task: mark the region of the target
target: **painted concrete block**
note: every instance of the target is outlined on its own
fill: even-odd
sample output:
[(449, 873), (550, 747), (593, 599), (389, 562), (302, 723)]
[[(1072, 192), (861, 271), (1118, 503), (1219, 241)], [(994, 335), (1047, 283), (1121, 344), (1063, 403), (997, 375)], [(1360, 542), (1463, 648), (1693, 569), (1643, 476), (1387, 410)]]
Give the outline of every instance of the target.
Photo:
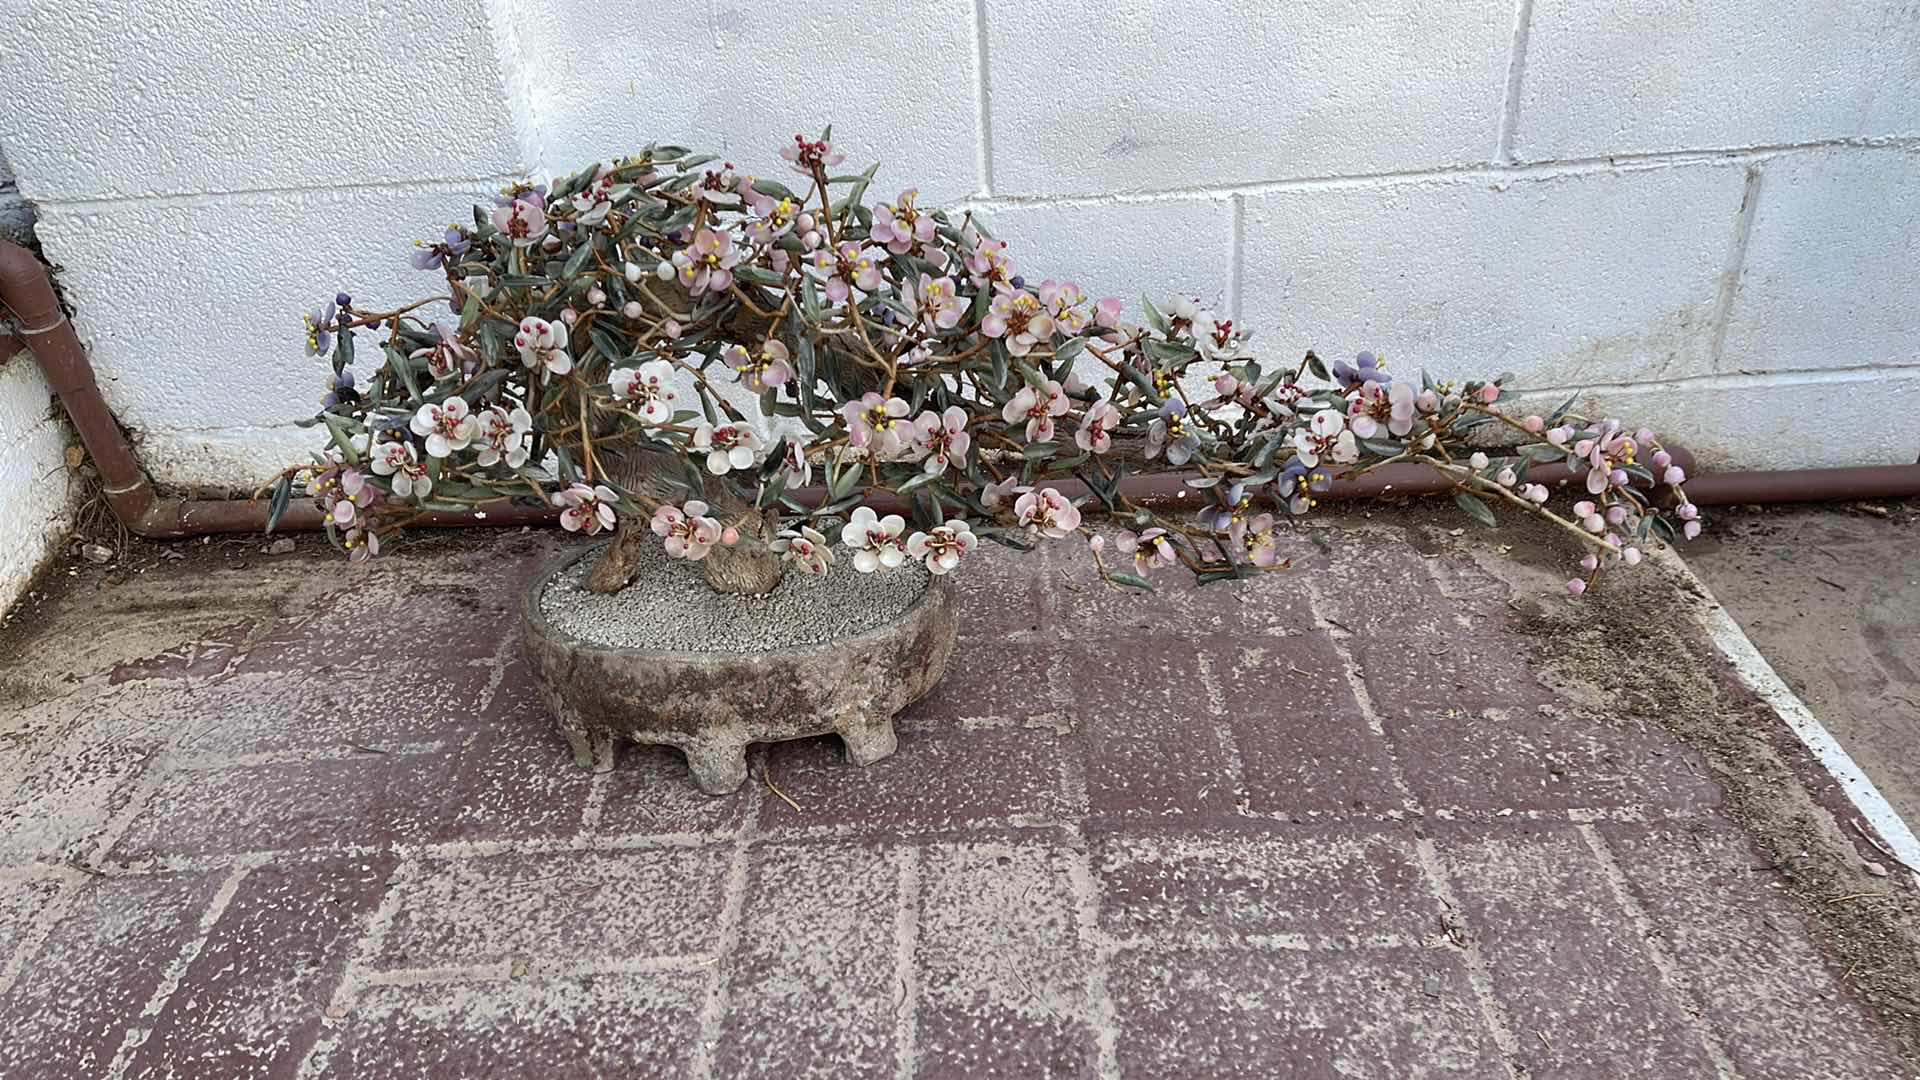
[(1609, 4), (1540, 0), (1532, 8), (1515, 135), (1515, 150), (1521, 160), (1583, 158), (1631, 152), (1780, 145), (1841, 138), (1913, 134), (1920, 125), (1920, 10), (1898, 0), (1834, 3), (1829, 0), (1780, 0), (1761, 9), (1720, 0), (1632, 0)]
[(1229, 199), (1191, 199), (1027, 205), (989, 205), (975, 211), (975, 216), (994, 236), (1006, 240), (1017, 271), (1033, 286), (1048, 278), (1077, 281), (1093, 299), (1113, 295), (1123, 300), (1129, 321), (1141, 319), (1139, 300), (1145, 294), (1161, 305), (1180, 292), (1220, 306), (1227, 298), (1232, 255), (1232, 209)]
[(0, 612), (25, 589), (33, 571), (51, 551), (66, 527), (72, 511), (69, 478), (64, 461), (65, 438), (63, 428), (50, 420), (50, 393), (31, 358), (21, 354), (0, 368), (0, 512)]
[(944, 0), (860, 0), (798, 9), (764, 0), (740, 0), (728, 5), (610, 5), (584, 0), (525, 0), (517, 5), (521, 50), (535, 70), (531, 82), (548, 167), (562, 172), (660, 140), (729, 157), (750, 173), (770, 175), (788, 172), (779, 154), (797, 132), (813, 135), (832, 124), (849, 174), (881, 161), (873, 195), (919, 186), (928, 201), (948, 201), (976, 190), (976, 69), (971, 8)]
[(12, 98), (0, 111), (0, 130), (26, 195), (63, 200), (498, 176), (521, 168), (484, 0), (439, 0), (393, 5), (346, 5), (294, 0), (250, 17), (223, 6), (160, 0), (150, 3), (20, 6), (20, 14), (0, 43), (0, 70), (7, 71)]
[[(397, 192), (340, 191), (271, 193), (191, 201), (146, 201), (85, 210), (49, 207), (39, 228), (50, 257), (64, 265), (63, 283), (75, 306), (75, 326), (89, 349), (107, 399), (122, 421), (138, 429), (224, 429), (279, 426), (313, 415), (330, 369), (320, 358), (306, 357), (303, 314), (344, 289), (365, 305), (400, 305), (445, 292), (441, 275), (413, 269), (407, 261), (413, 238), (434, 235), (451, 222), (471, 222), (470, 204), (490, 198), (486, 191), (424, 188)], [(360, 369), (369, 371), (380, 355), (370, 335), (362, 333)]]
[(1488, 160), (1496, 149), (1513, 33), (1514, 9), (1509, 0), (1428, 0), (1390, 5), (1341, 2), (1262, 9), (1224, 0), (1108, 5), (1077, 1), (1051, 4), (987, 3), (985, 12), (994, 191), (1015, 194), (1149, 190), (1400, 170)]
[(1692, 450), (1704, 469), (1781, 469), (1912, 463), (1920, 456), (1920, 366), (1896, 369), (1723, 379), (1591, 389), (1582, 398), (1589, 415), (1615, 415), (1671, 435)]
[(1920, 151), (1791, 155), (1761, 165), (1759, 187), (1741, 278), (1730, 311), (1721, 362), (1722, 372), (1808, 369), (1920, 363), (1920, 312), (1912, 302), (1920, 292)]
[(1572, 385), (1691, 375), (1708, 371), (1720, 283), (1741, 204), (1744, 178), (1738, 166), (1702, 165), (1687, 168), (1587, 173), (1496, 182), (1462, 179), (1282, 191), (1247, 199), (1242, 310), (1263, 351), (1292, 357), (1310, 346), (1329, 359), (1372, 349), (1410, 375), (1425, 366), (1437, 377), (1515, 372), (1522, 386)]

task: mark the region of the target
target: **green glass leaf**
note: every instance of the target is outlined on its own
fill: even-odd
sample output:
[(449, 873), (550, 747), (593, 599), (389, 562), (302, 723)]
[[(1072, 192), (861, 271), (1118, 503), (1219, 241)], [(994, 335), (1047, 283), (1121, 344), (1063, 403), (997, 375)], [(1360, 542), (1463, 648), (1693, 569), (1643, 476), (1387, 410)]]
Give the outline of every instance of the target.
[(1149, 327), (1165, 336), (1171, 336), (1171, 330), (1167, 319), (1148, 297), (1142, 295), (1141, 302), (1145, 319)]
[(1578, 398), (1579, 394), (1577, 391), (1551, 413), (1546, 422), (1550, 426), (1558, 425), (1571, 410)]
[(322, 413), (321, 418), (328, 428), (332, 444), (341, 454), (346, 464), (357, 467), (360, 461), (359, 456), (351, 441), (352, 432), (351, 421), (334, 413)]
[(292, 476), (283, 476), (274, 487), (270, 502), (269, 511), (265, 524), (264, 531), (269, 534), (273, 532), (289, 507), (292, 490)]
[(410, 402), (418, 403), (422, 397), (419, 386), (413, 374), (411, 361), (391, 346), (385, 346), (384, 351), (389, 368), (398, 376), (408, 392)]
[(1490, 507), (1478, 497), (1465, 491), (1456, 491), (1453, 496), (1457, 506), (1470, 517), (1484, 526), (1494, 527), (1497, 523)]

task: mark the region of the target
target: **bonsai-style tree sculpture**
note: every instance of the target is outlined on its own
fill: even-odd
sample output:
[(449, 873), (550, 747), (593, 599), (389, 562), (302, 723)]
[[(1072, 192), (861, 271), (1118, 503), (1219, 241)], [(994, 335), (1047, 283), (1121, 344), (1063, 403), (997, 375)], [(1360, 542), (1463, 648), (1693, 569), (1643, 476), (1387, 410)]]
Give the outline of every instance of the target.
[[(656, 146), (542, 186), (516, 186), (413, 254), (414, 266), (445, 273), (447, 294), (375, 311), (342, 294), (307, 317), (308, 352), (332, 355), (333, 374), (319, 416), (332, 444), (316, 464), (286, 471), (274, 491), (277, 518), (301, 476), (328, 516), (330, 534), (358, 560), (424, 510), (461, 510), (516, 496), (558, 505), (565, 529), (615, 535), (586, 580), (594, 591), (619, 591), (633, 576), (638, 546), (660, 537), (670, 555), (701, 561), (714, 589), (748, 594), (773, 589), (785, 569), (822, 573), (840, 548), (866, 573), (917, 560), (938, 575), (953, 569), (983, 537), (1016, 546), (1081, 534), (1104, 580), (1144, 588), (1150, 571), (1180, 563), (1206, 583), (1280, 568), (1275, 517), (1305, 512), (1333, 477), (1411, 461), (1443, 474), (1466, 514), (1490, 525), (1500, 502), (1561, 525), (1586, 547), (1574, 594), (1614, 563), (1636, 564), (1650, 536), (1695, 535), (1698, 515), (1681, 493), (1670, 513), (1655, 509), (1647, 489), (1685, 481), (1651, 432), (1559, 412), (1543, 417), (1505, 408), (1507, 379), (1398, 379), (1370, 353), (1329, 367), (1312, 353), (1285, 363), (1259, 359), (1241, 330), (1191, 298), (1143, 304), (1139, 325), (1076, 283), (1040, 277), (969, 216), (921, 207), (913, 190), (869, 204), (873, 169), (847, 176), (825, 136), (795, 139), (782, 153), (799, 180), (783, 184), (672, 146)], [(1197, 518), (1136, 505), (1122, 481), (1142, 473), (1181, 473), (1209, 502)], [(1528, 481), (1528, 466), (1560, 463), (1579, 492), (1569, 515), (1548, 507), (1548, 487)], [(358, 332), (372, 332), (379, 354), (355, 367)], [(1089, 525), (1102, 514), (1122, 528), (1111, 548)], [(444, 302), (451, 316), (434, 322), (422, 312)]]

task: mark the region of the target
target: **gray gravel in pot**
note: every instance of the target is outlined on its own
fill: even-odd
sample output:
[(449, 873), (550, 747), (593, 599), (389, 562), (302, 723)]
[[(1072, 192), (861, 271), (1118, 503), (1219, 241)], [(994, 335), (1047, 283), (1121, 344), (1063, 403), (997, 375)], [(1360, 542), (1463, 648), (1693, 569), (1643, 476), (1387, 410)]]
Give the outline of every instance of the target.
[(772, 592), (759, 596), (721, 594), (708, 587), (698, 564), (668, 556), (656, 546), (649, 546), (630, 587), (616, 595), (595, 594), (578, 587), (595, 559), (582, 558), (548, 586), (541, 598), (541, 612), (555, 630), (590, 643), (612, 647), (688, 651), (757, 652), (820, 644), (854, 636), (900, 617), (925, 591), (930, 575), (916, 563), (872, 575), (854, 570), (850, 556), (842, 551), (827, 574), (818, 577), (790, 570)]

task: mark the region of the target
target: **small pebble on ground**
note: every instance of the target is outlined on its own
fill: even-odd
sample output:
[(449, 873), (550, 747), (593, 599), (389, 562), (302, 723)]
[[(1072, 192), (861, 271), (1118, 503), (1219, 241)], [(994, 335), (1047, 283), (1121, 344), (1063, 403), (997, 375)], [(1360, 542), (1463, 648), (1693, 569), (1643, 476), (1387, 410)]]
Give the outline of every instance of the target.
[(858, 573), (844, 554), (822, 577), (790, 570), (773, 592), (758, 596), (722, 595), (709, 587), (698, 564), (666, 556), (659, 548), (648, 548), (631, 585), (612, 596), (588, 592), (578, 585), (597, 558), (594, 554), (581, 559), (552, 581), (541, 599), (542, 612), (556, 631), (596, 644), (616, 647), (684, 651), (753, 652), (820, 644), (858, 635), (896, 618), (920, 598), (931, 576), (916, 563), (873, 574)]

